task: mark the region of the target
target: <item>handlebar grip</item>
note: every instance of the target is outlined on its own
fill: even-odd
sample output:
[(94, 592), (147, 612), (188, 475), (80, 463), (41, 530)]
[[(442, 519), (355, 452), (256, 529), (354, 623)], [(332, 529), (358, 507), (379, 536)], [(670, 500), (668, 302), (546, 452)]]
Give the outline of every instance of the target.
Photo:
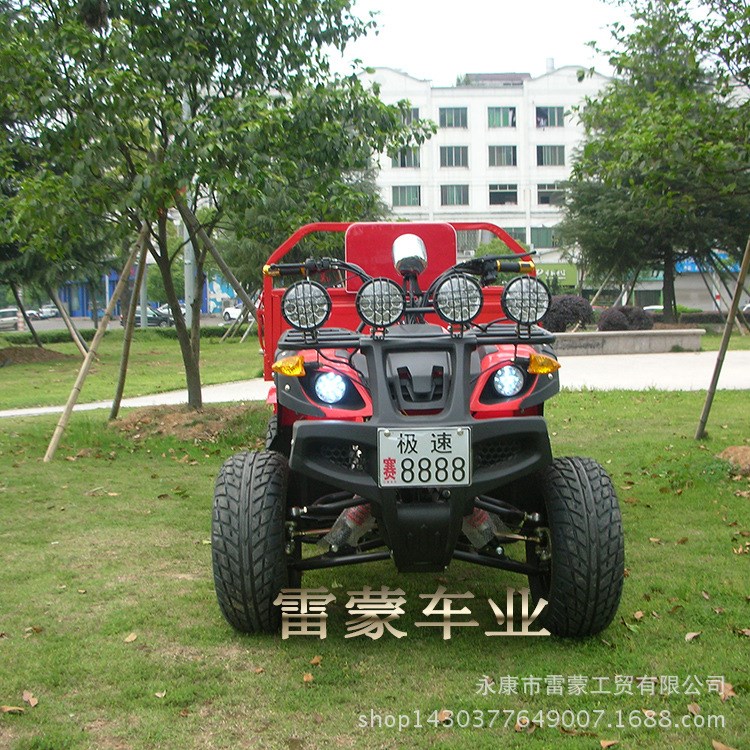
[(294, 264), (290, 263), (288, 264), (266, 264), (263, 268), (263, 273), (265, 276), (278, 277), (289, 275), (301, 275), (306, 276), (310, 269), (303, 263)]
[(497, 268), (498, 272), (509, 273), (521, 273), (526, 274), (533, 273), (535, 269), (535, 265), (533, 261), (517, 260), (497, 260)]

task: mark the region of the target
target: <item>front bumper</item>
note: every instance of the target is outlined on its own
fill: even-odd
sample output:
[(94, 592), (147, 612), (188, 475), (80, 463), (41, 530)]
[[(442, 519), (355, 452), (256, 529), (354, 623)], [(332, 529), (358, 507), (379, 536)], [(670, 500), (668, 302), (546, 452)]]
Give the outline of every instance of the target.
[(376, 419), (365, 423), (341, 421), (298, 421), (294, 427), (289, 468), (302, 475), (319, 481), (336, 489), (346, 490), (370, 502), (385, 541), (391, 550), (399, 570), (438, 570), (444, 568), (452, 558), (463, 518), (472, 511), (474, 499), (477, 495), (486, 494), (547, 465), (552, 459), (546, 423), (543, 417), (523, 417), (481, 420), (464, 420), (461, 424), (434, 417), (430, 422), (437, 428), (471, 426), (472, 483), (467, 487), (439, 487), (439, 492), (421, 494), (430, 500), (420, 501), (396, 488), (378, 486), (378, 427), (404, 427), (398, 420), (392, 426)]

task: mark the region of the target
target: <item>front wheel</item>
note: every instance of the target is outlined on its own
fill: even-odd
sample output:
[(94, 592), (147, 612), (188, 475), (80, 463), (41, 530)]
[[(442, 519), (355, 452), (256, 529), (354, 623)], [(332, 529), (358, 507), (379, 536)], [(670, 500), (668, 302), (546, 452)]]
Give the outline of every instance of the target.
[(280, 454), (269, 451), (245, 452), (235, 455), (225, 462), (216, 480), (212, 524), (212, 556), (215, 587), (219, 606), (226, 620), (237, 630), (250, 633), (275, 632), (280, 628), (280, 609), (272, 604), (282, 588), (300, 585), (299, 574), (289, 568), (290, 559), (286, 552), (284, 525), (288, 468), (286, 459)]
[(538, 618), (539, 623), (558, 636), (588, 636), (601, 631), (611, 623), (619, 605), (624, 577), (624, 544), (620, 510), (610, 477), (598, 463), (589, 458), (557, 458), (541, 474), (544, 514), (549, 532), (542, 545), (528, 544), (530, 561), (549, 567), (543, 574), (528, 577), (533, 600), (544, 598), (548, 603)]
[(230, 322), (231, 321), (231, 317), (229, 313), (227, 312), (225, 312), (223, 316), (223, 317), (226, 322)]

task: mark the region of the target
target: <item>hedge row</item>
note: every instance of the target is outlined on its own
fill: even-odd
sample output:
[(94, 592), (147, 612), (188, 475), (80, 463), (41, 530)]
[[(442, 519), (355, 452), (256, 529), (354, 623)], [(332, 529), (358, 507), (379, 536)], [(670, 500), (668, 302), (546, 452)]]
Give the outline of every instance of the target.
[[(43, 344), (58, 344), (71, 342), (71, 337), (66, 328), (53, 330), (37, 331), (38, 337)], [(172, 327), (166, 328), (151, 328), (144, 330), (136, 327), (133, 334), (137, 337), (157, 337), (177, 340), (176, 328)], [(29, 331), (22, 332), (7, 332), (0, 335), (10, 345), (34, 344), (34, 339)], [(201, 338), (220, 338), (227, 330), (227, 326), (206, 326), (201, 328)], [(89, 343), (93, 340), (97, 329), (87, 328), (78, 330), (83, 339)], [(122, 334), (122, 328), (115, 324), (111, 324), (107, 334), (117, 336)]]

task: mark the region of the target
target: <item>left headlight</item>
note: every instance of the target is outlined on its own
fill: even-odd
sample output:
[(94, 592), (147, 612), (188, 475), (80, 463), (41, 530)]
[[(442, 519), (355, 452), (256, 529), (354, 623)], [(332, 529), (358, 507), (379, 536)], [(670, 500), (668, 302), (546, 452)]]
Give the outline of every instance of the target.
[(293, 328), (303, 331), (312, 331), (322, 326), (329, 317), (331, 310), (331, 298), (323, 286), (316, 282), (305, 280), (292, 284), (285, 292), (282, 298), (281, 309), (283, 317)]
[(465, 274), (458, 273), (449, 276), (442, 281), (435, 290), (433, 298), (435, 310), (447, 322), (455, 324), (466, 324), (472, 321), (479, 313), (482, 307), (483, 297), (480, 284), (472, 277)]
[(327, 404), (335, 404), (339, 402), (344, 398), (347, 388), (347, 382), (345, 378), (339, 374), (334, 372), (326, 372), (317, 376), (314, 383), (314, 390), (319, 400)]
[(504, 289), (501, 301), (503, 310), (509, 319), (520, 324), (529, 325), (539, 322), (544, 316), (549, 308), (551, 297), (549, 291), (544, 283), (533, 277), (521, 276), (510, 281)]

